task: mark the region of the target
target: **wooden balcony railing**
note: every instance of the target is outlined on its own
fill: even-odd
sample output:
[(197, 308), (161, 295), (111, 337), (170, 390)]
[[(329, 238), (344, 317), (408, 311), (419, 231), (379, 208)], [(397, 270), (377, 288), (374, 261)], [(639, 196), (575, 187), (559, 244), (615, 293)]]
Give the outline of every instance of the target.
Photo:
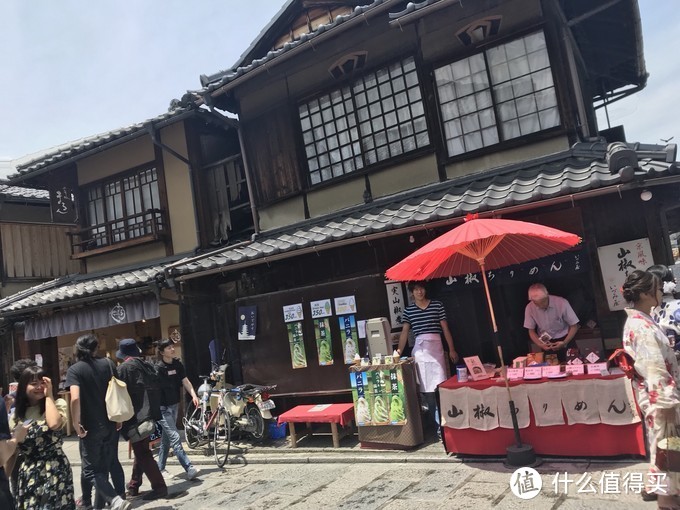
[(120, 218), (104, 223), (81, 228), (68, 233), (71, 240), (71, 252), (72, 258), (82, 258), (87, 256), (163, 239), (167, 231), (165, 215), (165, 211), (158, 209), (149, 209), (144, 212)]

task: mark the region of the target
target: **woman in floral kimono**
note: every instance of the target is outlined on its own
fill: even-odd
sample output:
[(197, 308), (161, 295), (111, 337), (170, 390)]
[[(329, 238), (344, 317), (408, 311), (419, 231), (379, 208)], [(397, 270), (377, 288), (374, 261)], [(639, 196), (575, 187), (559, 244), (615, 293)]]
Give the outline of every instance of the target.
[(647, 270), (659, 277), (662, 283), (663, 289), (663, 298), (661, 303), (652, 310), (651, 316), (661, 327), (669, 339), (671, 345), (680, 343), (680, 300), (675, 299), (674, 293), (676, 289), (676, 283), (673, 273), (670, 268), (664, 265), (654, 265)]
[[(661, 303), (663, 293), (660, 278), (649, 272), (637, 270), (628, 276), (623, 286), (623, 297), (633, 306), (626, 309), (627, 317), (623, 332), (623, 348), (633, 358), (636, 376), (632, 381), (638, 404), (644, 415), (650, 452), (650, 470), (646, 482), (647, 492), (656, 492), (658, 496), (657, 500), (659, 508), (670, 509), (680, 509), (680, 473), (663, 472), (655, 465), (657, 444), (662, 439), (669, 435), (676, 435), (675, 428), (678, 423), (678, 406), (680, 406), (680, 393), (675, 382), (680, 380), (680, 370), (672, 347), (663, 331), (650, 316), (651, 310)], [(661, 485), (666, 494), (661, 490), (654, 489)]]
[(62, 399), (54, 400), (51, 380), (45, 375), (41, 367), (26, 367), (20, 378), (16, 395), (16, 405), (9, 424), (11, 429), (22, 423), (29, 428), (27, 434), (17, 450), (22, 459), (17, 468), (17, 481), (15, 497), (17, 510), (75, 510), (71, 467), (62, 447), (63, 428), (66, 423), (66, 402)]

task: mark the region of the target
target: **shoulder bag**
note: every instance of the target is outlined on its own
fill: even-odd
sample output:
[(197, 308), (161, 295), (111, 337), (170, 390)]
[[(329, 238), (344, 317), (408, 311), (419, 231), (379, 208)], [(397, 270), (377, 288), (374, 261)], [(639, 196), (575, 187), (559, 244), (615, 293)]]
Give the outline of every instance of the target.
[(113, 369), (110, 364), (111, 374), (111, 378), (109, 381), (105, 399), (108, 418), (112, 421), (118, 423), (126, 422), (134, 416), (134, 408), (130, 396), (128, 392), (126, 383), (115, 377), (113, 373)]

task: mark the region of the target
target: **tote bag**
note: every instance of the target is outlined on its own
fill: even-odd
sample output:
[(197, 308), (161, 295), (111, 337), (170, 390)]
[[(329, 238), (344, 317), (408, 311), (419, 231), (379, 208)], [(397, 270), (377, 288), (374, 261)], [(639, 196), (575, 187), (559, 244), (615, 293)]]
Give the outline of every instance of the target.
[(113, 374), (113, 370), (111, 368), (111, 378), (109, 382), (105, 398), (108, 418), (113, 422), (120, 423), (128, 421), (134, 414), (134, 408), (128, 392), (126, 383), (116, 378)]

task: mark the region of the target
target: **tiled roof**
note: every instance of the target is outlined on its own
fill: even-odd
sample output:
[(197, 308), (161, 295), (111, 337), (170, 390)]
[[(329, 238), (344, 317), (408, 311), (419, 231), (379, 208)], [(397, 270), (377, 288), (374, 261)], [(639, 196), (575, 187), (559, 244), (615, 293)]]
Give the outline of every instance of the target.
[(17, 178), (76, 156), (125, 137), (145, 130), (149, 124), (155, 124), (172, 119), (182, 114), (189, 112), (190, 108), (178, 108), (150, 119), (124, 127), (102, 133), (57, 146), (52, 150), (44, 151), (36, 158), (16, 164), (17, 173), (9, 176), (10, 180)]
[(49, 201), (49, 192), (45, 190), (34, 189), (4, 184), (0, 184), (0, 195), (2, 195), (16, 199), (23, 199), (45, 201)]
[[(409, 227), (462, 217), (469, 213), (489, 211), (620, 184), (624, 182), (620, 173), (611, 173), (605, 160), (606, 143), (578, 144), (568, 151), (530, 163), (524, 163), (465, 178), (424, 187), (415, 191), (389, 197), (324, 218), (261, 234), (256, 240), (238, 247), (225, 247), (199, 257), (190, 258), (170, 265), (169, 270), (175, 276), (222, 268), (226, 271), (236, 264), (265, 262), (270, 257), (294, 256), (296, 250), (318, 246), (336, 241), (363, 237)], [(677, 164), (645, 158), (640, 160), (637, 172), (648, 179), (678, 172)]]
[(403, 10), (398, 12), (389, 14), (389, 18), (393, 20), (412, 13), (421, 9), (429, 6), (441, 0), (425, 0), (419, 3), (409, 2)]
[[(605, 159), (606, 143), (582, 144), (574, 145), (571, 150), (527, 163), (517, 164), (450, 182), (439, 183), (385, 198), (323, 218), (264, 233), (256, 240), (237, 246), (220, 248), (204, 255), (174, 262), (170, 260), (147, 267), (105, 273), (67, 276), (40, 285), (0, 300), (0, 315), (22, 313), (38, 307), (58, 306), (74, 299), (98, 296), (105, 298), (107, 293), (124, 290), (144, 290), (167, 269), (173, 277), (217, 269), (227, 271), (245, 263), (254, 264), (264, 263), (270, 258), (292, 257), (300, 250), (311, 249), (338, 241), (355, 239), (462, 217), (469, 213), (489, 211), (624, 184), (620, 173), (611, 173)], [(671, 161), (674, 151), (659, 159), (663, 147), (636, 146), (639, 161), (636, 176), (648, 179), (680, 174), (677, 163)]]
[(201, 75), (201, 83), (203, 88), (195, 92), (200, 95), (212, 92), (217, 89), (267, 63), (297, 47), (302, 45), (342, 24), (362, 15), (383, 4), (389, 3), (391, 0), (375, 0), (365, 5), (356, 7), (352, 13), (344, 15), (337, 16), (333, 22), (319, 25), (314, 31), (308, 33), (302, 34), (298, 40), (285, 43), (281, 48), (270, 51), (262, 57), (254, 60), (247, 65), (240, 66), (235, 69), (222, 71), (209, 76)]
[(87, 297), (102, 296), (110, 292), (140, 288), (144, 289), (154, 280), (155, 276), (163, 272), (163, 265), (154, 265), (154, 266), (115, 273), (103, 274), (82, 274), (62, 277), (25, 290), (0, 300), (0, 315), (43, 306), (54, 306), (75, 299)]

